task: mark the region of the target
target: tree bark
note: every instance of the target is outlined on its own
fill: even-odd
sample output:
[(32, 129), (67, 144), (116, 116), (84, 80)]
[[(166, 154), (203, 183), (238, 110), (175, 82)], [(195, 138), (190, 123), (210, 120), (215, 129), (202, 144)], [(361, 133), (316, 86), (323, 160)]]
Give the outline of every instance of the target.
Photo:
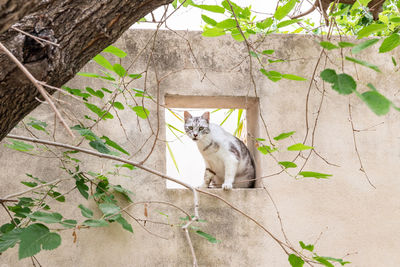
[(4, 32), (13, 24), (18, 21), (26, 15), (36, 11), (36, 7), (40, 0), (0, 0), (0, 34)]
[[(57, 87), (61, 86), (69, 80), (93, 57), (115, 41), (134, 23), (159, 6), (172, 2), (172, 0), (105, 0), (99, 1), (51, 0), (49, 1), (41, 1), (36, 6), (34, 12), (24, 17), (14, 25), (18, 28), (36, 36), (58, 43), (59, 47), (48, 45), (42, 46), (31, 38), (10, 29), (0, 35), (0, 41), (23, 63), (36, 79)], [(0, 141), (16, 126), (16, 124), (41, 103), (35, 98), (42, 99), (38, 91), (16, 66), (9, 59), (4, 53), (0, 51)], [(7, 14), (11, 17), (10, 12), (3, 12), (3, 5), (0, 14)], [(0, 5), (4, 2), (20, 2), (16, 1), (1, 0)], [(0, 27), (4, 27), (0, 20)], [(50, 89), (48, 93), (54, 93)]]

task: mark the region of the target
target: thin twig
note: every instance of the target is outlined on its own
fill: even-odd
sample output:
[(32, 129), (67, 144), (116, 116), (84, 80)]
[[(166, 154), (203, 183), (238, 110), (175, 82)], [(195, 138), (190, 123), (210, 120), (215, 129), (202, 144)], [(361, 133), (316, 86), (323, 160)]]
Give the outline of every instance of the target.
[(55, 46), (59, 47), (60, 45), (54, 42), (41, 38), (37, 36), (35, 36), (24, 31), (15, 27), (16, 26), (11, 26), (11, 30), (12, 29), (21, 33), (33, 39), (38, 42), (41, 46), (46, 46), (41, 42), (45, 42)]

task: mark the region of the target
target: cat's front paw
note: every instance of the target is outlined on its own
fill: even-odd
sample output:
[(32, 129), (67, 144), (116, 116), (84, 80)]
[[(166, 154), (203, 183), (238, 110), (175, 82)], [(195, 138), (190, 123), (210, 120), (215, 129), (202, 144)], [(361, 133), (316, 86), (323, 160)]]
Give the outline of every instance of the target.
[(232, 190), (233, 186), (232, 183), (224, 183), (222, 186), (223, 190)]

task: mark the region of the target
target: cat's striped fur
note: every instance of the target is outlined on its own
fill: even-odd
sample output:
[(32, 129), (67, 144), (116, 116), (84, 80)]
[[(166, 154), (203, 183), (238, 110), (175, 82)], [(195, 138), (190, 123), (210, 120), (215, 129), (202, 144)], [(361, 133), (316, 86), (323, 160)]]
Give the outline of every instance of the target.
[(226, 190), (234, 188), (245, 188), (254, 187), (255, 171), (255, 166), (254, 161), (246, 145), (240, 140), (231, 134), (227, 132), (220, 126), (209, 122), (210, 113), (206, 112), (200, 117), (193, 117), (188, 111), (184, 112), (185, 123), (184, 127), (187, 135), (196, 142), (198, 148), (204, 159), (206, 167), (204, 178), (204, 183), (202, 187), (209, 187), (210, 183), (216, 187), (221, 187)]

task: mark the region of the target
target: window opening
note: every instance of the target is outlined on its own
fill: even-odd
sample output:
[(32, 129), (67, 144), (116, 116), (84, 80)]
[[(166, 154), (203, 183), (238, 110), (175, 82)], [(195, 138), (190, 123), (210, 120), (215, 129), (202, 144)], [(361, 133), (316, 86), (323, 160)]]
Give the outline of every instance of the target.
[[(183, 115), (184, 111), (189, 111), (194, 116), (201, 116), (205, 111), (210, 111), (210, 123), (214, 123), (222, 126), (227, 131), (240, 139), (247, 145), (247, 128), (246, 109), (242, 109), (234, 108), (230, 109), (224, 108), (165, 108), (166, 157), (166, 174), (175, 177), (193, 186), (199, 186), (203, 183), (203, 179), (205, 166), (203, 158), (197, 148), (197, 144), (185, 134), (184, 127), (184, 122)], [(167, 181), (166, 185), (168, 189), (177, 188), (184, 188), (180, 185), (171, 181)]]

